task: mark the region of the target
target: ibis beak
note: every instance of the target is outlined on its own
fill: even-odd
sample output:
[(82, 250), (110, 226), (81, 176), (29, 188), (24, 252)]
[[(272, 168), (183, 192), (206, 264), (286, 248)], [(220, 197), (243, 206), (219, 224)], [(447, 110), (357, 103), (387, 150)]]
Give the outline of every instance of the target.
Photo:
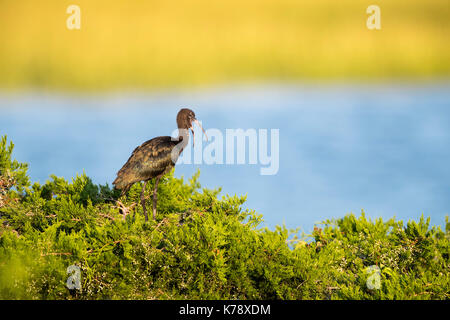
[[(206, 140), (208, 140), (208, 137), (205, 131), (198, 120), (196, 119), (194, 119), (193, 122), (195, 122), (202, 130), (206, 137)], [(194, 139), (194, 131), (192, 127), (191, 126), (191, 130), (193, 135), (193, 141)], [(194, 141), (193, 142), (194, 144)]]

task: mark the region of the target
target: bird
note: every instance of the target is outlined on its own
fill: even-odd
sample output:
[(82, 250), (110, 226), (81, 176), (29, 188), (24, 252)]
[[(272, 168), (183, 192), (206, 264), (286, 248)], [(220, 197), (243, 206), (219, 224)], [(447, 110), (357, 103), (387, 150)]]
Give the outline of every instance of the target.
[(147, 183), (151, 179), (155, 178), (155, 183), (153, 193), (153, 219), (156, 220), (157, 194), (159, 180), (174, 167), (180, 154), (188, 143), (189, 137), (189, 128), (192, 132), (194, 142), (194, 137), (193, 123), (195, 123), (201, 128), (207, 139), (208, 139), (205, 131), (196, 117), (193, 110), (186, 108), (182, 108), (178, 113), (176, 119), (178, 130), (178, 137), (164, 136), (159, 136), (147, 141), (135, 148), (128, 160), (118, 172), (113, 184), (115, 188), (121, 190), (121, 197), (137, 182), (144, 182), (141, 193), (140, 199), (146, 222), (148, 221), (148, 217), (145, 204), (145, 197), (144, 195)]

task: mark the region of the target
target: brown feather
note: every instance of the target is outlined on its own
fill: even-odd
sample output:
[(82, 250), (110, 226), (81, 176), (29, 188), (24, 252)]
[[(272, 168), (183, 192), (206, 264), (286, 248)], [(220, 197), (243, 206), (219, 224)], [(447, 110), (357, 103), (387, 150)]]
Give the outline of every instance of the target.
[(128, 160), (120, 170), (118, 171), (117, 176), (113, 183), (117, 189), (122, 189), (122, 194), (126, 193), (133, 184), (140, 181), (146, 181), (158, 176), (160, 176), (171, 170), (175, 164), (172, 160), (171, 154), (176, 145), (180, 143), (183, 139), (177, 139), (167, 136), (163, 136), (154, 138), (145, 142), (134, 150)]

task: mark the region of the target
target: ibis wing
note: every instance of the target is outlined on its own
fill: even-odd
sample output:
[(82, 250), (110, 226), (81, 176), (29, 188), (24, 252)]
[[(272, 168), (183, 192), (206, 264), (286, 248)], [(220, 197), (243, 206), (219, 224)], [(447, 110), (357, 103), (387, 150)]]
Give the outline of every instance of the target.
[(128, 188), (132, 184), (139, 181), (144, 181), (157, 176), (163, 173), (174, 166), (171, 155), (172, 151), (179, 141), (175, 140), (168, 136), (158, 137), (147, 141), (133, 151), (129, 159), (119, 171), (116, 179), (113, 183), (120, 189)]

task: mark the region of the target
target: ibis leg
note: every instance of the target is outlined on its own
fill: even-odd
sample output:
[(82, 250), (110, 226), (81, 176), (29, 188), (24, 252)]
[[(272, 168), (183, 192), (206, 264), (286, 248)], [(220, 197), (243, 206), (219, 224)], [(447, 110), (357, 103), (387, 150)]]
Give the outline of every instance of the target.
[(145, 181), (143, 186), (142, 189), (140, 198), (141, 200), (141, 205), (142, 205), (145, 218), (145, 221), (148, 221), (148, 218), (145, 205), (145, 191), (147, 183), (147, 181)]
[(161, 177), (156, 177), (155, 181), (155, 185), (153, 195), (153, 219), (156, 220), (156, 215), (157, 199), (157, 195), (158, 185), (160, 178)]

